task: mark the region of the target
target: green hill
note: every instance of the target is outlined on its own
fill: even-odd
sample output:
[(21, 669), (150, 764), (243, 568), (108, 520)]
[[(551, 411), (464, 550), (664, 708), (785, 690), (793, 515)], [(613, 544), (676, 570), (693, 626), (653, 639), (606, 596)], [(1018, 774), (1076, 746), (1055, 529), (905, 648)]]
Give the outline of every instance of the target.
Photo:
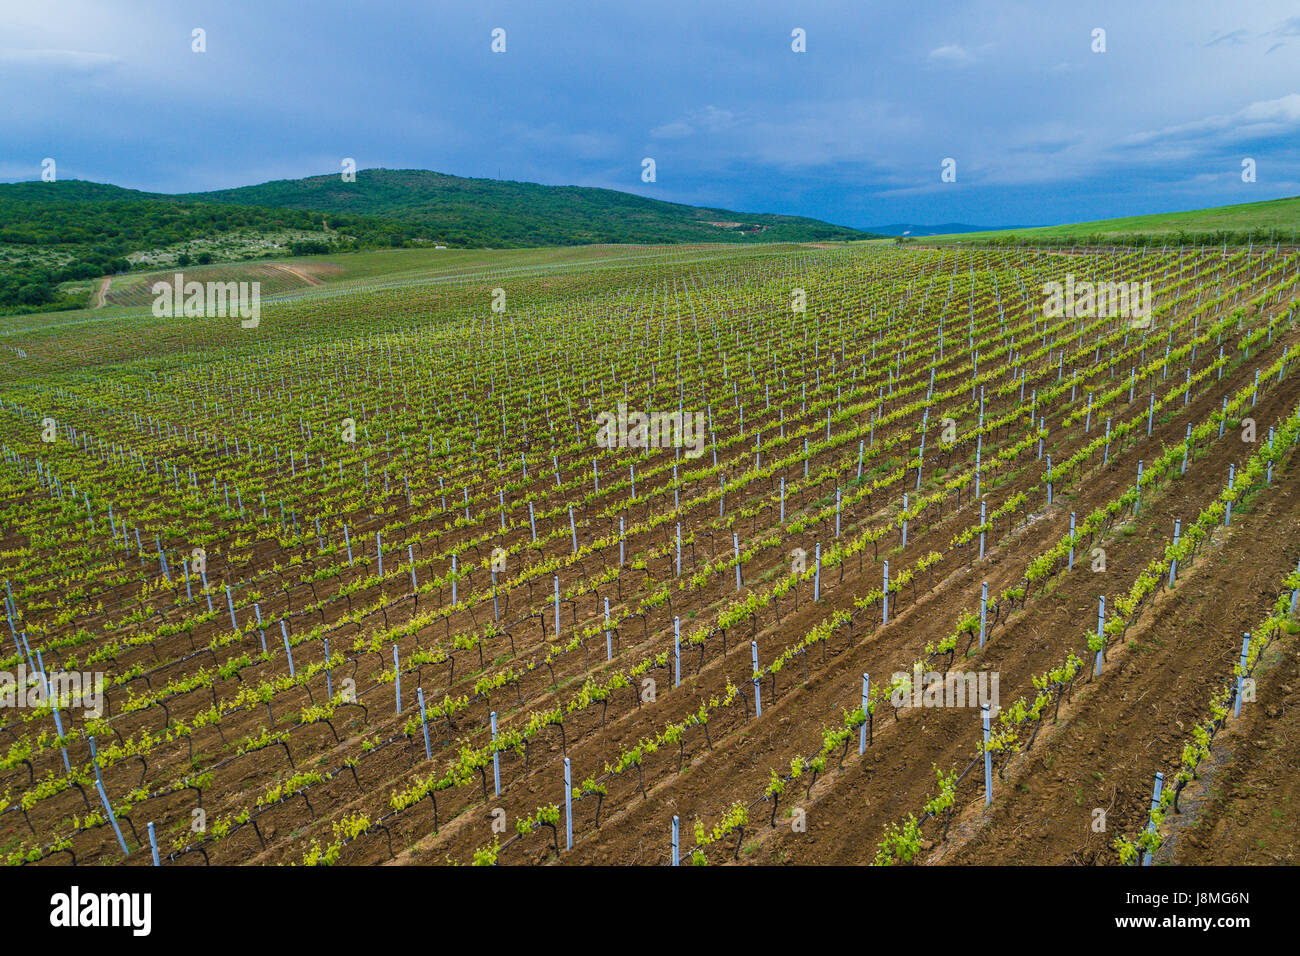
[(427, 170), (358, 170), (355, 182), (345, 182), (336, 174), (189, 195), (180, 198), (218, 203), (307, 209), (323, 213), (377, 216), (422, 226), (434, 240), (461, 247), (513, 247), (547, 245), (732, 241), (825, 241), (869, 238), (868, 233), (807, 218), (766, 214), (754, 214), (676, 204), (608, 189), (456, 177)]
[(513, 248), (610, 243), (775, 242), (869, 239), (868, 233), (801, 217), (742, 213), (670, 203), (612, 190), (463, 178), (419, 170), (361, 170), (350, 184), (335, 174), (211, 192), (169, 195), (77, 180), (0, 184), (0, 313), (78, 307), (86, 302), (85, 279), (132, 270), (293, 255), (329, 254), (364, 249), (437, 244), (463, 248)]
[(1144, 215), (1053, 226), (982, 232), (978, 234), (953, 234), (925, 239), (953, 242), (1021, 241), (1075, 243), (1093, 241), (1134, 243), (1148, 240), (1194, 242), (1291, 241), (1300, 234), (1300, 197), (1295, 197), (1181, 212)]
[(336, 252), (354, 248), (403, 245), (420, 231), (418, 226), (376, 217), (332, 216), (329, 231), (324, 226), (321, 214), (299, 209), (275, 209), (197, 201), (103, 184), (71, 180), (51, 183), (28, 182), (0, 185), (0, 311), (81, 307), (87, 298), (84, 289), (67, 296), (60, 292), (59, 285), (139, 268), (180, 265), (280, 255)]

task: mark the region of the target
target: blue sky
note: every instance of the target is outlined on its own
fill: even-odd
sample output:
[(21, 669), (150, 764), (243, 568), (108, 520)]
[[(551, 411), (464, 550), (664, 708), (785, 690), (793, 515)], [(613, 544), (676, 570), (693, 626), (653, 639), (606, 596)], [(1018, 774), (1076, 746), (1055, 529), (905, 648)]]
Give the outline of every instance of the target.
[[(43, 157), (55, 157), (59, 175), (166, 192), (219, 188), (338, 171), (342, 157), (355, 157), (359, 167), (428, 168), (454, 174), (615, 188), (669, 200), (759, 212), (803, 214), (858, 227), (896, 222), (1030, 224), (1085, 220), (1300, 195), (1300, 7), (1293, 2), (1101, 2), (907, 3), (744, 0), (624, 2), (388, 0), (384, 1), (2, 0), (0, 44), (0, 180), (37, 179)], [(957, 182), (940, 183), (940, 163), (947, 156), (957, 160)], [(656, 159), (657, 182), (641, 183), (642, 158)], [(191, 52), (191, 30), (206, 30), (207, 53)], [(1256, 160), (1257, 182), (1241, 182), (1241, 161)], [(506, 30), (506, 53), (491, 52), (491, 31)], [(1106, 53), (1091, 52), (1093, 29), (1106, 30)], [(790, 49), (794, 28), (806, 31), (806, 53)]]

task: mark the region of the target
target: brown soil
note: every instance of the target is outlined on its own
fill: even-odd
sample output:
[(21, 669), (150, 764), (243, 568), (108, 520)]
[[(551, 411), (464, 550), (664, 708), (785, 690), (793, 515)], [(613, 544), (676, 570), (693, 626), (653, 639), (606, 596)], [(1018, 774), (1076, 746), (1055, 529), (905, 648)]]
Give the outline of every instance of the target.
[[(1294, 528), (1300, 517), (1297, 496), (1299, 470), (1292, 464), (1254, 514), (1240, 516), (1215, 535), (1214, 548), (1189, 569), (1182, 570), (1175, 590), (1165, 593), (1132, 631), (1124, 647), (1111, 652), (1100, 678), (1082, 689), (1035, 751), (1013, 760), (1004, 780), (995, 781), (995, 806), (985, 811), (982, 798), (962, 815), (948, 844), (938, 847), (928, 861), (966, 864), (1014, 860), (1030, 863), (1118, 863), (1112, 844), (1116, 834), (1135, 835), (1145, 823), (1155, 771), (1174, 768), (1194, 725), (1207, 717), (1209, 697), (1221, 687), (1240, 653), (1241, 635), (1253, 628), (1272, 605), (1279, 583), (1295, 565)], [(1106, 810), (1106, 831), (1093, 830), (1095, 808)], [(1243, 552), (1253, 555), (1250, 562), (1241, 562)]]
[(1300, 861), (1300, 738), (1300, 666), (1295, 635), (1286, 635), (1266, 653), (1265, 665), (1256, 674), (1256, 702), (1243, 704), (1243, 714), (1216, 737), (1198, 779), (1186, 788), (1180, 801), (1182, 815), (1174, 816), (1163, 846), (1154, 856), (1155, 864), (1293, 865)]
[[(510, 630), (481, 647), (403, 675), (403, 715), (396, 715), (392, 687), (376, 677), (392, 664), (391, 648), (354, 647), (353, 641), (448, 601), (447, 594), (412, 596), (392, 579), (346, 596), (338, 589), (369, 574), (359, 566), (314, 585), (301, 575), (332, 563), (309, 542), (292, 552), (275, 540), (258, 540), (237, 560), (214, 554), (211, 580), (255, 580), (262, 614), (289, 613), (293, 635), (321, 624), (349, 660), (331, 678), (354, 677), (364, 706), (343, 706), (330, 724), (295, 725), (298, 711), (324, 697), (325, 677), (227, 715), (221, 723), (105, 769), (105, 784), (112, 793), (165, 785), (200, 766), (213, 774), (203, 789), (164, 793), (142, 802), (123, 822), (138, 838), (149, 820), (174, 837), (200, 802), (211, 818), (248, 808), (265, 788), (297, 769), (329, 770), (333, 777), (265, 810), (207, 849), (212, 863), (299, 863), (311, 840), (329, 841), (338, 820), (362, 811), (385, 826), (345, 845), (340, 863), (465, 862), (493, 837), (493, 809), (503, 809), (510, 838), (516, 821), (549, 802), (563, 806), (562, 760), (569, 757), (575, 785), (594, 774), (609, 787), (602, 802), (586, 798), (575, 806), (575, 846), (563, 863), (660, 864), (667, 861), (669, 819), (677, 814), (689, 849), (696, 819), (711, 827), (733, 801), (752, 804), (748, 826), (709, 858), (754, 863), (861, 863), (871, 861), (885, 827), (917, 812), (934, 789), (934, 767), (964, 769), (976, 754), (980, 735), (977, 710), (878, 711), (865, 758), (854, 747), (817, 777), (790, 784), (775, 811), (761, 799), (770, 773), (820, 748), (822, 731), (858, 702), (862, 672), (880, 682), (951, 632), (961, 613), (977, 606), (982, 581), (993, 596), (1021, 581), (1027, 562), (1065, 534), (1071, 510), (1081, 517), (1131, 485), (1138, 459), (1149, 460), (1219, 408), (1222, 396), (1249, 383), (1255, 356), (1200, 389), (1102, 462), (1098, 454), (1047, 506), (1032, 448), (981, 490), (991, 509), (1023, 491), (1032, 499), (989, 533), (985, 558), (948, 542), (978, 521), (979, 503), (950, 498), (915, 522), (906, 548), (895, 533), (823, 580), (820, 603), (807, 585), (744, 625), (682, 652), (682, 687), (673, 688), (672, 623), (708, 620), (736, 596), (734, 571), (721, 571), (618, 630), (610, 665), (600, 640), (572, 651), (556, 645), (550, 616), (550, 576), (508, 594)], [(946, 841), (929, 821), (923, 862), (1115, 863), (1110, 841), (1141, 826), (1154, 770), (1169, 767), (1239, 650), (1240, 634), (1258, 622), (1294, 562), (1300, 463), (1275, 470), (1273, 486), (1252, 499), (1179, 576), (1178, 587), (1150, 604), (1096, 681), (1082, 679), (1029, 752), (1009, 762), (986, 812), (978, 766), (957, 787), (957, 814)], [(1097, 594), (1117, 595), (1162, 548), (1175, 520), (1192, 521), (1251, 450), (1231, 431), (1192, 458), (1186, 476), (1145, 493), (1141, 509), (1080, 550), (1074, 569), (991, 625), (987, 645), (956, 666), (999, 672), (1003, 703), (1031, 692), (1033, 678), (1061, 661), (1095, 619)], [(1300, 681), (1293, 649), (1260, 679), (1260, 700), (1216, 744), (1206, 795), (1184, 794), (1197, 831), (1177, 830), (1168, 848), (1178, 863), (1202, 850), (1218, 863), (1260, 840), (1284, 859), (1294, 848), (1292, 802), (1300, 783), (1291, 749)], [(146, 672), (109, 694), (113, 731), (122, 737), (163, 732), (171, 718), (187, 721), (248, 685), (288, 673), (282, 654), (138, 713), (121, 714), (121, 701), (225, 660), (202, 648), (230, 622), (218, 597), (218, 622), (120, 650), (114, 671), (140, 665)], [(887, 626), (862, 618), (762, 682), (763, 717), (754, 718), (751, 699), (712, 712), (707, 738), (697, 727), (623, 774), (604, 773), (621, 751), (686, 718), (733, 682), (750, 693), (750, 639), (764, 664), (830, 614), (880, 583), (882, 558), (900, 570), (934, 549), (943, 555), (933, 574), (894, 600)], [(534, 738), (525, 752), (501, 754), (502, 795), (492, 794), (492, 768), (397, 815), (389, 795), (451, 764), (460, 745), (484, 743), (491, 713), (507, 728), (522, 726), (533, 712), (566, 704), (585, 682), (664, 651), (670, 665), (649, 670), (658, 687), (656, 700), (641, 702), (639, 680)], [(754, 508), (744, 519), (719, 520), (716, 501), (685, 509), (682, 532), (694, 541), (683, 576), (730, 552), (733, 530), (747, 543), (775, 535), (743, 569), (751, 589), (788, 564), (790, 549), (833, 541), (833, 519), (794, 533), (776, 520), (772, 483), (763, 479), (728, 497), (727, 510)], [(374, 534), (396, 519), (413, 521), (405, 532), (437, 532), (415, 555), (527, 543), (527, 520), (504, 533), (452, 527), (443, 513), (415, 520), (399, 484), (386, 501), (397, 513), (351, 515), (352, 547), (373, 557)], [(560, 572), (561, 587), (585, 586), (563, 610), (563, 641), (580, 625), (599, 620), (602, 598), (633, 603), (672, 571), (663, 556), (592, 588), (584, 583), (616, 560), (616, 546)], [(568, 555), (568, 491), (556, 491), (536, 482), (541, 556)], [(636, 520), (667, 512), (671, 494), (618, 510), (605, 498), (577, 511), (580, 545), (617, 523), (599, 510)], [(418, 686), (431, 701), (464, 694), (471, 703), (453, 719), (429, 725), (433, 762), (426, 761), (421, 731), (404, 735)], [(96, 803), (74, 789), (40, 801), (30, 814), (34, 831), (59, 833)], [(1069, 390), (1045, 411), (1052, 432), (1044, 447), (1060, 462), (1095, 436), (1101, 418), (1061, 428)], [(403, 641), (402, 650), (450, 645), (450, 636), (481, 630), (493, 608), (480, 604)], [(1281, 383), (1264, 383), (1255, 416), (1262, 432), (1295, 408), (1300, 379), (1293, 368)], [(898, 510), (901, 487), (845, 510), (847, 531), (881, 524)], [(551, 862), (556, 838), (545, 826), (503, 850), (502, 864)], [(117, 859), (112, 831), (100, 826), (76, 835), (78, 863)], [(77, 623), (95, 629), (135, 607), (130, 586), (104, 593), (105, 611)], [(290, 732), (287, 744), (239, 755), (235, 745), (266, 728)], [(1116, 400), (1104, 415), (1145, 421), (1145, 391)], [(837, 487), (833, 478), (791, 498), (790, 514), (806, 512)], [(665, 546), (671, 523), (628, 540), (629, 556)], [(325, 266), (274, 265), (285, 280), (318, 285)], [(495, 692), (477, 693), (476, 680), (510, 666), (518, 679)], [(985, 462), (1020, 438), (1009, 430), (984, 436)], [(1283, 327), (1268, 344), (1263, 363), (1300, 338)], [(1092, 574), (1086, 553), (1094, 543), (1107, 549), (1107, 572)], [(31, 775), (61, 772), (58, 751), (38, 756)], [(27, 788), (27, 766), (0, 774), (0, 788)], [(383, 596), (387, 606), (359, 622), (342, 623), (350, 609), (372, 606)], [(140, 629), (190, 613), (183, 605), (153, 612)], [(638, 479), (638, 493), (665, 488), (671, 474)], [(989, 402), (990, 417), (1018, 406), (1013, 393)], [(795, 807), (807, 816), (807, 832), (792, 832), (786, 815)], [(289, 574), (269, 570), (289, 552), (302, 559)], [(844, 457), (840, 448), (815, 457), (811, 473)], [(1108, 811), (1106, 833), (1088, 828), (1097, 806)], [(315, 643), (295, 651), (300, 667), (322, 653)], [(954, 475), (969, 466), (963, 450), (944, 464)], [(261, 650), (252, 634), (224, 653)], [(954, 345), (945, 362), (958, 367), (968, 358)], [(875, 440), (916, 429), (906, 419)], [(12, 811), (4, 820), (20, 836), (24, 818)], [(1213, 787), (1249, 794), (1225, 801)], [(977, 322), (997, 319), (984, 301)], [(708, 489), (686, 485), (683, 499)], [(370, 482), (383, 482), (372, 460)]]

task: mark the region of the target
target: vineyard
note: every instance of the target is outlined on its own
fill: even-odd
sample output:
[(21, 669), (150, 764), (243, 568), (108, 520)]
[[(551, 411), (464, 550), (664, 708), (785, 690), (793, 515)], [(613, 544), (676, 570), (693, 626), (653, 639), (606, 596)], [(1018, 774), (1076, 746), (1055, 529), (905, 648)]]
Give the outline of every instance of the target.
[[(1241, 742), (1270, 738), (1300, 702), (1295, 672), (1300, 584), (1298, 250), (1285, 245), (1165, 246), (725, 245), (490, 256), (301, 291), (280, 272), (254, 328), (229, 317), (156, 317), (141, 285), (94, 311), (9, 317), (0, 330), (0, 570), (6, 619), (0, 636), (0, 854), (8, 865), (843, 864), (1228, 862), (1242, 857), (1294, 862), (1300, 771), (1291, 746), (1266, 761)], [(1043, 304), (1049, 283), (1151, 285), (1150, 316), (1136, 320), (1093, 302), (1056, 312)], [(1251, 782), (1253, 796), (1224, 809), (1206, 781), (1224, 789)]]

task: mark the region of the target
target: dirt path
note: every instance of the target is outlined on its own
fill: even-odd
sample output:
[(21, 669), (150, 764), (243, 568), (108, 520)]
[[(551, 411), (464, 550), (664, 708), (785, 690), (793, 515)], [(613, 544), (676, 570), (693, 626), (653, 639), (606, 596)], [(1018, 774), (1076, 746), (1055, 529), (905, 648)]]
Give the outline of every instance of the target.
[(305, 282), (309, 285), (314, 286), (320, 286), (324, 284), (323, 281), (299, 267), (287, 264), (279, 263), (274, 263), (274, 267)]
[(110, 277), (106, 276), (101, 278), (99, 286), (96, 293), (96, 299), (93, 308), (101, 308), (105, 306), (106, 302), (106, 295), (110, 287), (111, 281)]

